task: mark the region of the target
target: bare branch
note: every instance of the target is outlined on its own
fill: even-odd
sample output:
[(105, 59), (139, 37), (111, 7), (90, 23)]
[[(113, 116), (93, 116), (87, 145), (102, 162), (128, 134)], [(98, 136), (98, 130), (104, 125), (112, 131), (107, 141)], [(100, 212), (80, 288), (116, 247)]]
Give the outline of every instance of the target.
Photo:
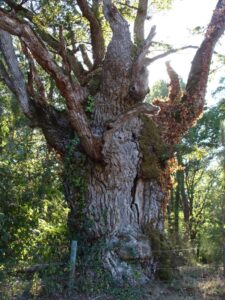
[[(66, 53), (68, 61), (69, 61), (71, 66), (74, 73), (74, 74), (81, 84), (86, 81), (85, 75), (85, 71), (82, 65), (77, 59), (74, 55), (75, 52), (67, 48), (65, 53)], [(48, 33), (38, 27), (37, 24), (34, 24), (36, 30), (39, 35), (43, 40), (46, 43), (54, 50), (58, 53), (58, 52), (60, 48), (60, 42)], [(29, 21), (33, 23), (33, 19), (36, 15), (29, 10), (22, 6), (15, 3), (14, 1), (10, 0), (6, 0), (5, 2), (14, 10), (16, 11), (17, 15), (19, 15), (22, 17), (26, 17)], [(71, 29), (70, 32), (71, 34)]]
[(144, 24), (147, 17), (148, 0), (139, 0), (138, 9), (135, 20), (134, 25), (134, 40), (135, 44), (139, 45), (143, 43), (144, 41)]
[(118, 2), (121, 6), (125, 6), (133, 10), (136, 10), (137, 12), (138, 8), (138, 7), (132, 5), (131, 6), (127, 0), (125, 3), (118, 1), (117, 4)]
[(92, 47), (93, 55), (94, 65), (98, 65), (103, 59), (105, 51), (104, 40), (101, 25), (96, 15), (92, 9), (89, 6), (86, 0), (77, 0), (77, 2), (82, 12), (84, 17), (88, 20), (90, 24), (91, 38)]
[[(41, 127), (48, 143), (53, 147), (60, 153), (65, 153), (67, 141), (71, 138), (73, 132), (66, 113), (58, 112), (54, 108), (47, 105), (47, 101), (43, 103), (44, 98), (43, 95), (43, 86), (36, 74), (34, 74), (37, 86), (39, 90), (38, 99), (35, 104), (32, 100), (37, 100), (37, 93), (34, 93), (34, 97), (31, 101), (27, 92), (27, 87), (19, 67), (13, 48), (11, 36), (6, 32), (0, 29), (0, 45), (6, 61), (10, 75), (7, 72), (3, 63), (0, 62), (0, 74), (4, 75), (4, 80), (7, 85), (17, 98), (23, 110), (26, 115), (32, 122), (32, 126), (37, 126)], [(25, 105), (29, 105), (27, 114), (24, 110), (27, 109)]]
[(154, 26), (153, 25), (148, 36), (144, 42), (143, 47), (142, 47), (134, 65), (134, 68), (139, 70), (139, 69), (143, 67), (143, 65), (146, 65), (146, 55), (148, 54), (149, 48), (150, 47), (152, 43), (152, 39), (153, 39), (156, 33), (156, 27)]
[[(10, 77), (12, 78), (13, 85), (12, 83), (13, 88), (12, 90), (17, 96), (21, 107), (25, 115), (30, 118), (32, 117), (31, 114), (29, 100), (28, 96), (26, 92), (26, 87), (24, 81), (23, 76), (18, 65), (18, 63), (14, 50), (11, 37), (8, 33), (2, 30), (0, 30), (0, 47), (4, 57), (10, 73)], [(7, 76), (6, 79), (7, 81)]]
[(196, 46), (188, 45), (189, 46), (184, 46), (179, 48), (173, 49), (171, 49), (161, 54), (155, 56), (151, 58), (147, 58), (146, 61), (146, 62), (148, 65), (159, 59), (161, 59), (169, 55), (177, 52), (180, 51), (188, 49), (197, 49), (200, 47)]
[[(47, 104), (47, 98), (45, 93), (45, 89), (43, 84), (40, 78), (36, 69), (35, 64), (31, 55), (25, 44), (23, 42), (21, 43), (23, 52), (29, 61), (30, 71), (28, 75), (28, 85), (27, 89), (29, 94), (33, 97), (34, 100), (42, 106), (45, 107)], [(39, 93), (35, 93), (33, 86), (33, 82), (35, 82), (38, 92)]]
[(29, 49), (36, 60), (48, 74), (50, 74), (54, 80), (62, 96), (65, 98), (71, 124), (74, 129), (80, 137), (81, 143), (87, 154), (91, 157), (95, 159), (99, 159), (100, 154), (99, 143), (93, 136), (90, 129), (87, 118), (81, 105), (82, 100), (87, 96), (86, 89), (81, 87), (76, 83), (72, 84), (69, 77), (65, 75), (52, 58), (50, 54), (42, 42), (38, 38), (28, 24), (20, 21), (15, 18), (11, 17), (6, 13), (2, 10), (0, 10), (0, 28), (7, 31), (12, 34), (19, 36)]
[(61, 25), (59, 28), (60, 50), (60, 54), (63, 60), (63, 64), (65, 71), (66, 75), (70, 77), (71, 71), (71, 67), (68, 59), (66, 47), (66, 42), (63, 35), (63, 28)]
[(149, 48), (152, 42), (152, 40), (155, 34), (155, 26), (153, 26), (150, 31), (150, 32), (141, 49), (140, 50), (138, 55), (136, 59), (133, 63), (133, 65), (131, 71), (131, 82), (129, 94), (136, 101), (142, 102), (146, 95), (149, 91), (148, 82), (148, 71), (146, 67), (147, 66), (146, 61), (146, 56), (149, 50)]
[[(183, 50), (190, 49), (198, 49), (199, 47), (200, 46), (189, 45), (178, 48), (172, 49), (171, 49), (165, 52), (155, 56), (151, 58), (146, 58), (146, 64), (149, 65), (157, 60), (164, 58), (172, 54)], [(171, 45), (157, 42), (152, 42), (152, 44), (158, 44), (164, 46), (171, 47)], [(220, 57), (224, 57), (225, 56), (221, 54), (216, 51), (214, 51), (212, 52)]]
[(9, 89), (10, 89), (12, 93), (16, 95), (16, 89), (13, 82), (12, 77), (11, 79), (5, 67), (4, 63), (0, 60), (0, 80), (4, 82)]
[(86, 51), (85, 45), (83, 44), (82, 43), (79, 47), (79, 48), (81, 52), (84, 64), (88, 67), (89, 70), (92, 70), (93, 66), (92, 62), (91, 61), (88, 56), (87, 52)]

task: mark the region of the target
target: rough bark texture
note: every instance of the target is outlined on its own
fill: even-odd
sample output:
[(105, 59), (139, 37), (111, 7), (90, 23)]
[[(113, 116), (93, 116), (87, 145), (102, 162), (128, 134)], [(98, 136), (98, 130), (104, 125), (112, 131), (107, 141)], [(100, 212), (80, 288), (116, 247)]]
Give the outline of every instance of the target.
[[(18, 98), (22, 108), (36, 126), (41, 127), (48, 143), (59, 153), (64, 164), (64, 179), (65, 195), (71, 210), (69, 217), (69, 225), (79, 242), (79, 247), (99, 245), (102, 265), (120, 285), (127, 282), (132, 284), (145, 283), (153, 278), (157, 267), (154, 250), (154, 234), (163, 232), (163, 216), (166, 204), (168, 190), (170, 185), (169, 174), (170, 162), (174, 154), (174, 146), (202, 112), (210, 62), (215, 44), (225, 28), (225, 0), (219, 0), (204, 40), (195, 56), (184, 95), (180, 94), (178, 76), (168, 64), (168, 72), (171, 79), (171, 89), (167, 102), (155, 101), (156, 106), (142, 103), (148, 91), (148, 76), (146, 56), (155, 34), (155, 27), (151, 29), (148, 37), (144, 41), (144, 23), (148, 1), (139, 1), (134, 31), (138, 45), (133, 44), (128, 23), (110, 0), (103, 0), (103, 10), (105, 18), (109, 23), (112, 33), (112, 38), (105, 53), (102, 30), (97, 11), (100, 5), (100, 1), (93, 1), (93, 8), (84, 0), (77, 1), (83, 16), (89, 21), (94, 63), (86, 62), (92, 69), (86, 72), (81, 68), (73, 52), (67, 48), (61, 27), (59, 42), (35, 24), (32, 28), (29, 23), (21, 18), (21, 12), (31, 23), (35, 15), (26, 8), (17, 5), (12, 1), (4, 1), (17, 12), (18, 17), (4, 9), (0, 9), (0, 28), (19, 38), (23, 44), (23, 51), (29, 61), (30, 71), (26, 90), (23, 77), (19, 77), (24, 87)], [(65, 101), (66, 111), (60, 111), (48, 103), (36, 66), (37, 62), (51, 77)], [(16, 71), (6, 58), (4, 64), (0, 65), (4, 80), (12, 91), (17, 94)], [(7, 59), (8, 50), (12, 51), (12, 43), (5, 47), (8, 34), (1, 33), (0, 40), (2, 53)], [(63, 69), (58, 65), (49, 51), (58, 48), (62, 61)], [(90, 98), (94, 105), (94, 109), (89, 119), (85, 111), (85, 105)], [(70, 73), (77, 70), (76, 79)], [(74, 36), (70, 27), (70, 37)], [(27, 97), (21, 100), (23, 93)], [(100, 39), (96, 39), (95, 33)]]

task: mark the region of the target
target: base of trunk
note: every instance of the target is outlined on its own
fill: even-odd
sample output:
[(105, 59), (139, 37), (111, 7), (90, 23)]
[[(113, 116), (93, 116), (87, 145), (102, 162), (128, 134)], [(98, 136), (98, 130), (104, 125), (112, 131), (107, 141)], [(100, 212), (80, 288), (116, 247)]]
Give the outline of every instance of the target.
[[(105, 163), (95, 162), (87, 160), (73, 166), (69, 165), (68, 169), (72, 169), (72, 175), (65, 177), (67, 183), (70, 178), (75, 179), (65, 185), (67, 194), (67, 200), (71, 208), (71, 227), (81, 246), (84, 245), (82, 262), (85, 272), (89, 269), (95, 278), (96, 268), (106, 271), (117, 285), (144, 285), (153, 279), (156, 271), (157, 263), (153, 254), (155, 233), (157, 244), (163, 229), (163, 203), (165, 196), (161, 183), (162, 167), (156, 154), (150, 157), (150, 164), (145, 164), (148, 160), (142, 152), (139, 141), (142, 135), (143, 121), (137, 117), (128, 122), (112, 135), (110, 144), (104, 149)], [(146, 140), (146, 152), (152, 151), (153, 147), (148, 134), (153, 134), (150, 127)], [(148, 171), (150, 167), (149, 175), (146, 170), (144, 177), (142, 173), (143, 164)], [(90, 243), (90, 248), (85, 247)], [(82, 172), (86, 171), (86, 177)]]
[(120, 231), (97, 241), (88, 246), (84, 246), (80, 245), (81, 270), (80, 271), (85, 279), (90, 282), (97, 284), (101, 281), (107, 281), (106, 286), (137, 286), (144, 285), (150, 282), (154, 279), (157, 268), (157, 261), (154, 256), (152, 241), (150, 241), (148, 236), (141, 232), (138, 227), (128, 226)]
[(106, 242), (106, 249), (104, 250), (102, 258), (105, 269), (108, 270), (117, 284), (122, 285), (129, 284), (133, 286), (136, 285), (143, 285), (149, 282), (154, 278), (154, 274), (156, 270), (156, 261), (154, 260), (150, 241), (148, 239), (140, 230), (139, 228), (135, 228), (130, 226), (128, 226), (116, 234), (108, 238)]

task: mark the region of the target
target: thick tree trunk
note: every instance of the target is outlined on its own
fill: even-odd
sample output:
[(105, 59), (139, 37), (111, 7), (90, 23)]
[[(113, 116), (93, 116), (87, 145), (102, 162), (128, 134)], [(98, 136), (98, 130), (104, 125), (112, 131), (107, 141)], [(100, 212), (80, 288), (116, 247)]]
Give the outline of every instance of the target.
[[(101, 254), (102, 268), (108, 270), (116, 281), (121, 284), (127, 282), (131, 284), (144, 284), (153, 278), (157, 265), (154, 255), (154, 234), (161, 235), (163, 228), (163, 203), (165, 199), (165, 192), (162, 191), (160, 178), (156, 170), (152, 170), (153, 174), (149, 173), (149, 176), (143, 173), (144, 157), (142, 139), (144, 122), (140, 118), (136, 117), (126, 123), (117, 131), (113, 135), (110, 143), (104, 151), (105, 155), (105, 164), (88, 160), (84, 163), (81, 158), (80, 168), (78, 165), (72, 175), (76, 177), (71, 181), (70, 163), (65, 165), (68, 173), (65, 179), (65, 183), (67, 195), (72, 211), (70, 215), (70, 224), (76, 238), (79, 236), (79, 246), (83, 248), (99, 245)], [(83, 170), (86, 169), (86, 181), (80, 182), (84, 177)], [(155, 148), (149, 141), (148, 149)], [(158, 158), (154, 157), (157, 162), (152, 162), (153, 164), (158, 163)]]
[[(109, 22), (112, 33), (112, 37), (106, 51), (101, 23), (97, 10), (98, 1), (76, 1), (84, 16), (89, 22), (94, 63), (90, 70), (86, 71), (67, 46), (61, 27), (58, 42), (35, 24), (31, 26), (33, 14), (21, 5), (17, 6), (10, 1), (5, 1), (16, 14), (10, 14), (4, 7), (0, 9), (0, 28), (21, 39), (23, 51), (29, 63), (30, 70), (26, 86), (21, 75), (18, 87), (18, 64), (13, 49), (13, 44), (8, 35), (2, 32), (0, 36), (0, 49), (4, 55), (7, 69), (1, 67), (0, 71), (7, 85), (17, 97), (24, 112), (43, 132), (49, 145), (57, 151), (64, 161), (64, 182), (66, 198), (71, 209), (69, 219), (70, 227), (79, 239), (79, 247), (98, 244), (102, 264), (118, 282), (144, 283), (153, 278), (157, 263), (154, 258), (154, 244), (163, 229), (163, 213), (167, 196), (170, 172), (168, 163), (175, 150), (174, 146), (202, 113), (209, 69), (214, 46), (225, 30), (225, 0), (219, 0), (206, 33), (205, 37), (194, 58), (184, 94), (180, 93), (178, 76), (168, 64), (167, 68), (171, 81), (171, 90), (167, 101), (155, 100), (155, 104), (160, 107), (160, 111), (154, 107), (142, 103), (148, 91), (148, 76), (147, 65), (161, 56), (146, 58), (155, 33), (155, 26), (151, 29), (148, 37), (144, 40), (144, 23), (146, 15), (147, 0), (140, 1), (134, 27), (135, 44), (132, 42), (129, 24), (111, 0), (102, 0), (105, 20)], [(66, 111), (62, 112), (52, 105), (48, 98), (33, 59), (49, 74), (65, 101)], [(90, 121), (85, 106), (89, 100), (93, 100), (95, 108)], [(48, 45), (61, 56), (61, 63), (56, 62), (50, 52)]]
[[(162, 211), (161, 206), (163, 198), (163, 194), (158, 183), (154, 181), (145, 180), (141, 178), (139, 172), (142, 154), (137, 139), (140, 133), (141, 123), (139, 119), (133, 119), (130, 123), (126, 124), (121, 130), (114, 135), (110, 147), (107, 152), (107, 164), (104, 166), (98, 165), (94, 165), (89, 179), (88, 192), (88, 204), (86, 210), (86, 214), (92, 225), (88, 228), (90, 236), (94, 238), (106, 238), (106, 250), (103, 256), (103, 261), (104, 265), (112, 274), (118, 280), (126, 279), (132, 282), (135, 281), (135, 275), (138, 269), (139, 275), (139, 280), (143, 283), (147, 281), (152, 277), (155, 263), (152, 251), (152, 247), (150, 238), (144, 234), (146, 225), (150, 224), (161, 232), (163, 228)], [(130, 266), (131, 262), (136, 264), (136, 270)], [(145, 268), (140, 267), (143, 262), (145, 262)]]

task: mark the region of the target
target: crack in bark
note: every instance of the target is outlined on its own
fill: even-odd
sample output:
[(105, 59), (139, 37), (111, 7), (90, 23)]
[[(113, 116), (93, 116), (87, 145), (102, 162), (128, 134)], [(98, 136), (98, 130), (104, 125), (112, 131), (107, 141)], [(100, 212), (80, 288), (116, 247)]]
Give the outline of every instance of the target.
[(133, 186), (131, 190), (131, 193), (132, 201), (130, 206), (133, 211), (133, 207), (135, 206), (137, 215), (137, 223), (140, 224), (139, 212), (139, 208), (136, 202), (135, 203), (136, 197), (136, 191), (138, 180), (139, 179), (138, 176), (137, 174), (134, 180), (133, 185)]

